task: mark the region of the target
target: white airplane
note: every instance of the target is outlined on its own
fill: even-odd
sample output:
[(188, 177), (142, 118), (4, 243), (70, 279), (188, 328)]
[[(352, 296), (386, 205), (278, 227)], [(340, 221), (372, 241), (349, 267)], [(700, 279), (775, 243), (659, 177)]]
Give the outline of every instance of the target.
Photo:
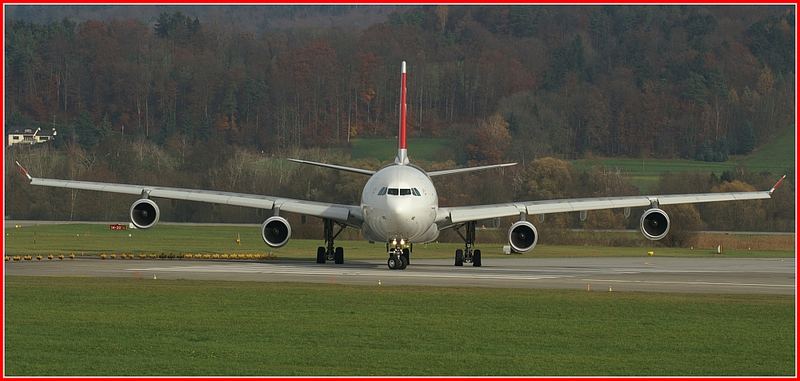
[(288, 159), (294, 162), (318, 166), (370, 176), (363, 190), (360, 205), (334, 204), (280, 197), (205, 190), (39, 178), (33, 177), (17, 162), (21, 172), (35, 185), (127, 194), (140, 196), (130, 207), (130, 220), (137, 228), (146, 229), (154, 226), (160, 218), (159, 206), (150, 198), (160, 198), (206, 202), (272, 210), (274, 215), (265, 220), (261, 227), (262, 240), (268, 245), (275, 248), (283, 247), (291, 238), (291, 225), (280, 213), (294, 213), (322, 218), (324, 225), (324, 239), (326, 246), (317, 248), (317, 264), (332, 260), (337, 264), (344, 263), (344, 251), (342, 247), (335, 247), (334, 240), (345, 227), (360, 229), (366, 240), (386, 243), (388, 269), (405, 269), (409, 263), (414, 244), (434, 241), (443, 229), (453, 229), (464, 239), (465, 247), (454, 252), (454, 266), (470, 263), (476, 267), (482, 266), (481, 251), (474, 248), (476, 221), (518, 215), (520, 220), (512, 224), (508, 232), (508, 240), (512, 251), (523, 253), (534, 248), (538, 240), (538, 231), (526, 216), (552, 213), (624, 208), (627, 215), (630, 207), (649, 207), (640, 217), (640, 231), (649, 240), (658, 240), (666, 236), (670, 223), (667, 213), (659, 208), (663, 205), (742, 200), (768, 199), (783, 179), (785, 175), (768, 191), (589, 198), (527, 201), (488, 205), (441, 207), (431, 177), (516, 165), (511, 163), (427, 172), (409, 162), (406, 140), (406, 63), (402, 62), (401, 75), (401, 95), (398, 152), (394, 162), (376, 171), (294, 159)]

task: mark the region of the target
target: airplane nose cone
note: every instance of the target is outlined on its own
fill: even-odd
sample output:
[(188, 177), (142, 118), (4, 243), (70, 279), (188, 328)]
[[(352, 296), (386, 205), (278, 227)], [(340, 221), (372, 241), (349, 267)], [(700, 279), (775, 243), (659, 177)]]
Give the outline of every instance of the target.
[(399, 230), (408, 234), (415, 229), (416, 211), (412, 202), (406, 202), (409, 200), (398, 200), (398, 202), (392, 202), (387, 205), (388, 213), (391, 219), (396, 225)]
[(408, 213), (408, 206), (403, 204), (404, 203), (392, 203), (388, 205), (388, 210), (391, 215), (397, 218), (398, 218), (402, 216), (407, 213)]

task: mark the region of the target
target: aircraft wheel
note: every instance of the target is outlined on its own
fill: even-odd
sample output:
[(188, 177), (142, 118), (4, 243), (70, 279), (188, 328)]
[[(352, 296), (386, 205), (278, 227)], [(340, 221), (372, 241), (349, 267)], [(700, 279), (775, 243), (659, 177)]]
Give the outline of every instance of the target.
[(454, 265), (457, 266), (463, 266), (464, 257), (463, 254), (463, 250), (461, 249), (457, 249), (455, 252), (455, 261)]
[(401, 255), (404, 260), (404, 262), (406, 265), (410, 264), (410, 253), (409, 249), (403, 249), (402, 251), (402, 255)]
[(318, 247), (317, 252), (317, 254), (316, 263), (323, 264), (326, 262), (326, 251), (324, 247)]
[(404, 270), (408, 266), (407, 257), (402, 254), (399, 257), (400, 265), (399, 270)]
[(392, 255), (391, 255), (387, 261), (387, 266), (388, 264), (389, 269), (394, 270), (399, 269), (402, 264), (402, 262), (398, 256)]
[(334, 256), (335, 264), (343, 264), (344, 262), (344, 251), (342, 247), (337, 247), (335, 250)]
[(473, 253), (473, 267), (481, 267), (481, 251), (479, 250), (474, 250)]

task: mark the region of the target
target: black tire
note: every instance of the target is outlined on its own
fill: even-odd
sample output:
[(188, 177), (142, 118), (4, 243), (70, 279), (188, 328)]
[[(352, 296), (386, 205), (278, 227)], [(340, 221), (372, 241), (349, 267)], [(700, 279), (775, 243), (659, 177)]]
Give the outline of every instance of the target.
[(404, 270), (408, 266), (407, 257), (405, 254), (401, 254), (399, 257), (400, 263), (400, 267), (397, 269), (401, 270)]
[[(401, 255), (403, 258), (406, 266), (410, 264), (410, 253), (409, 249), (403, 249), (402, 251), (402, 255)], [(405, 269), (405, 266), (404, 267)]]
[(481, 251), (479, 250), (474, 250), (473, 253), (473, 257), (472, 261), (473, 263), (473, 267), (481, 267)]
[(320, 264), (324, 264), (326, 261), (326, 251), (324, 247), (318, 247), (317, 252), (317, 254), (316, 263)]
[(463, 266), (464, 257), (462, 249), (457, 249), (455, 252), (455, 261), (454, 265), (457, 266)]
[(344, 262), (344, 251), (342, 247), (337, 247), (335, 250), (334, 256), (335, 264), (343, 264)]
[(390, 270), (394, 270), (398, 269), (401, 263), (400, 262), (397, 256), (393, 255), (391, 255), (387, 261), (387, 266), (388, 266)]

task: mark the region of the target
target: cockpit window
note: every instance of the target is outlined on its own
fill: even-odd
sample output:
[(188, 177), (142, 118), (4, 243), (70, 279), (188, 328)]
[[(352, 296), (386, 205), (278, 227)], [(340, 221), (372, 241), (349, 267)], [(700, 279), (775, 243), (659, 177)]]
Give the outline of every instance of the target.
[(384, 187), (379, 191), (378, 195), (383, 195), (388, 193), (390, 195), (396, 195), (405, 196), (410, 195), (421, 196), (421, 193), (415, 188), (388, 188)]

